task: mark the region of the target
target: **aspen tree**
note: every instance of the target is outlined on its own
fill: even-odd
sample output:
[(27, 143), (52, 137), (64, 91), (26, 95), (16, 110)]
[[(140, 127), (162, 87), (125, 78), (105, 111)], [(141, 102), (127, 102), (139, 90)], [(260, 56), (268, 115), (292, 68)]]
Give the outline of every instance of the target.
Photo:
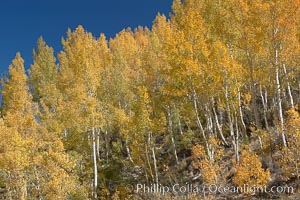
[[(83, 149), (79, 149), (79, 152), (83, 150), (85, 154), (91, 152), (93, 167), (93, 196), (97, 198), (98, 178), (98, 167), (96, 147), (97, 139), (97, 130), (102, 129), (102, 113), (100, 113), (101, 103), (97, 96), (97, 89), (100, 85), (101, 78), (101, 74), (103, 71), (103, 65), (101, 65), (101, 54), (99, 51), (97, 40), (89, 33), (84, 30), (82, 26), (78, 26), (74, 32), (68, 31), (67, 35), (68, 37), (62, 41), (64, 49), (64, 51), (59, 54), (60, 68), (59, 87), (64, 96), (63, 100), (64, 108), (62, 108), (62, 115), (66, 119), (62, 119), (65, 127), (64, 128), (71, 131), (70, 137), (78, 138), (78, 142), (82, 141)], [(85, 149), (89, 146), (86, 144), (90, 145), (90, 149)], [(87, 133), (87, 135), (82, 135), (83, 133)], [(85, 139), (81, 140), (83, 136)]]

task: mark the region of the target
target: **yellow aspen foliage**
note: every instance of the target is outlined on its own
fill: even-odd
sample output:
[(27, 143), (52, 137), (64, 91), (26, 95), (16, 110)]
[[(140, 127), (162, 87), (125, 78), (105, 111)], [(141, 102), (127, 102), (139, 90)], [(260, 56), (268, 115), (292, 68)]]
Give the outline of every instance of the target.
[(131, 134), (133, 134), (131, 138), (132, 147), (133, 159), (137, 159), (136, 161), (138, 162), (142, 161), (145, 157), (141, 155), (148, 152), (144, 152), (145, 148), (147, 144), (147, 138), (151, 131), (151, 125), (152, 123), (150, 117), (150, 111), (149, 102), (150, 104), (149, 97), (147, 91), (145, 87), (139, 87), (137, 93), (138, 96), (137, 99), (135, 107), (135, 114), (132, 119), (133, 133)]
[(236, 171), (235, 171), (233, 179), (233, 183), (238, 186), (242, 186), (246, 185), (251, 186), (259, 186), (263, 187), (267, 185), (270, 179), (270, 171), (269, 169), (265, 170), (262, 168), (262, 164), (260, 161), (258, 156), (254, 153), (249, 152), (249, 150), (244, 150), (241, 154), (241, 162), (235, 164)]
[(287, 180), (291, 178), (295, 178), (295, 176), (298, 180), (300, 176), (299, 168), (300, 164), (300, 117), (299, 112), (295, 109), (291, 109), (287, 111), (287, 115), (288, 115), (285, 129), (286, 129), (287, 140), (288, 142), (288, 147), (284, 147), (280, 152), (280, 158), (278, 159), (278, 163), (279, 163), (282, 169), (282, 171), (285, 176), (284, 176)]
[[(91, 33), (86, 32), (82, 26), (78, 26), (74, 32), (68, 31), (67, 35), (68, 37), (62, 41), (64, 49), (58, 56), (61, 64), (60, 69), (59, 83), (58, 85), (61, 91), (61, 92), (65, 93), (64, 98), (66, 100), (66, 104), (70, 104), (65, 106), (67, 108), (71, 106), (76, 110), (80, 112), (85, 109), (95, 110), (96, 99), (97, 89), (100, 85), (101, 77), (103, 70), (105, 62), (102, 62), (103, 53), (100, 53), (101, 48), (103, 45), (104, 36), (101, 35), (100, 42), (93, 37)], [(77, 115), (76, 118), (80, 118)]]
[(3, 89), (2, 93), (5, 106), (4, 113), (4, 120), (1, 119), (1, 123), (0, 138), (5, 138), (5, 140), (1, 140), (0, 145), (1, 152), (0, 163), (2, 169), (1, 173), (5, 178), (7, 192), (4, 197), (15, 199), (34, 199), (42, 197), (46, 197), (50, 199), (64, 199), (72, 193), (76, 194), (76, 190), (81, 190), (76, 178), (69, 174), (74, 169), (74, 161), (70, 161), (68, 156), (65, 151), (63, 143), (57, 133), (48, 132), (46, 128), (39, 124), (36, 118), (38, 112), (37, 107), (32, 101), (32, 97), (30, 93), (22, 59), (19, 53), (10, 66), (9, 78), (3, 84)]
[(118, 108), (114, 109), (114, 114), (115, 118), (114, 119), (114, 123), (115, 127), (119, 129), (119, 132), (122, 138), (123, 137), (125, 139), (130, 139), (130, 133), (131, 129), (130, 124), (130, 118), (125, 112), (123, 109), (119, 109)]
[[(2, 88), (3, 104), (3, 113), (6, 117), (8, 126), (17, 128), (17, 129), (22, 132), (23, 136), (30, 132), (30, 128), (34, 129), (37, 125), (37, 124), (34, 118), (34, 113), (36, 113), (37, 109), (36, 105), (32, 103), (32, 97), (29, 91), (28, 83), (28, 79), (25, 73), (24, 65), (24, 61), (18, 52), (13, 60), (9, 68), (9, 76), (7, 80), (2, 81), (3, 89)], [(25, 129), (25, 126), (29, 128)]]
[(43, 137), (38, 138), (37, 142), (39, 151), (35, 156), (34, 159), (35, 168), (34, 166), (34, 175), (39, 188), (34, 187), (31, 192), (44, 197), (51, 199), (65, 199), (71, 197), (78, 196), (86, 197), (86, 191), (80, 184), (78, 180), (74, 173), (76, 166), (77, 159), (70, 155), (65, 152), (64, 144), (58, 135), (54, 133), (49, 132), (44, 128), (41, 127), (39, 130), (39, 134)]
[(36, 153), (37, 149), (31, 148), (37, 145), (36, 141), (37, 139), (36, 130), (38, 125), (35, 119), (35, 114), (37, 111), (36, 105), (33, 104), (31, 100), (32, 98), (28, 86), (27, 78), (24, 67), (24, 62), (19, 53), (17, 53), (10, 66), (8, 79), (2, 82), (3, 87), (2, 92), (4, 121), (1, 120), (2, 128), (1, 138), (5, 138), (5, 140), (1, 141), (2, 154), (0, 163), (2, 163), (4, 172), (6, 175), (7, 189), (15, 192), (5, 194), (7, 197), (11, 197), (17, 199), (23, 199), (27, 198), (27, 188), (30, 184), (32, 180), (29, 175), (33, 165), (33, 159)]
[[(60, 92), (64, 94), (61, 99), (58, 99), (58, 106), (57, 108), (59, 121), (63, 127), (64, 132), (71, 137), (73, 141), (67, 144), (67, 148), (74, 148), (73, 143), (77, 140), (81, 141), (81, 134), (85, 131), (90, 131), (94, 128), (100, 128), (102, 124), (102, 115), (99, 111), (101, 108), (101, 104), (98, 97), (98, 89), (100, 85), (103, 70), (106, 63), (107, 52), (100, 52), (105, 49), (105, 39), (104, 35), (101, 35), (99, 41), (90, 33), (86, 32), (82, 26), (78, 26), (75, 31), (68, 30), (67, 34), (67, 38), (62, 40), (63, 50), (58, 56), (60, 63), (60, 73), (58, 79), (59, 80), (58, 85)], [(82, 141), (81, 145), (86, 145)], [(82, 146), (78, 149), (82, 150)]]
[(198, 144), (192, 147), (192, 161), (193, 159), (192, 165), (194, 169), (196, 169), (200, 170), (200, 174), (204, 182), (208, 184), (215, 184), (220, 183), (221, 180), (222, 182), (221, 172), (222, 166), (218, 164), (220, 160), (224, 154), (222, 147), (218, 146), (220, 145), (220, 141), (214, 137), (209, 138), (209, 145), (210, 151), (213, 155), (208, 155), (204, 146)]
[(4, 179), (4, 183), (2, 183), (6, 190), (11, 192), (9, 192), (4, 195), (8, 198), (19, 199), (26, 199), (26, 192), (27, 182), (24, 177), (29, 166), (31, 165), (30, 160), (30, 153), (28, 150), (31, 146), (30, 141), (22, 138), (22, 135), (18, 133), (17, 128), (9, 128), (5, 126), (3, 119), (0, 119), (0, 139), (1, 137), (0, 144), (0, 174)]
[(19, 112), (25, 110), (27, 105), (26, 104), (26, 100), (28, 100), (28, 94), (27, 77), (25, 73), (24, 65), (24, 61), (22, 58), (20, 53), (17, 53), (10, 66), (9, 67), (9, 75), (8, 80), (5, 80), (2, 82), (3, 86), (2, 94), (3, 96), (3, 110), (5, 115), (8, 110), (11, 112)]
[(135, 40), (133, 32), (129, 29), (124, 29), (113, 39), (109, 40), (109, 45), (112, 55), (112, 66), (109, 70), (112, 75), (110, 80), (110, 84), (109, 88), (110, 92), (113, 96), (114, 104), (123, 110), (126, 106), (126, 112), (128, 112), (132, 107), (131, 103), (134, 99), (134, 95), (132, 90), (134, 85), (137, 85), (140, 81), (141, 77), (139, 76), (141, 69), (141, 63), (138, 54), (138, 48), (137, 43)]
[(34, 63), (29, 70), (30, 78), (30, 82), (33, 87), (32, 91), (33, 95), (33, 99), (36, 101), (43, 99), (44, 103), (51, 109), (55, 109), (56, 104), (59, 93), (57, 86), (58, 68), (56, 64), (56, 59), (54, 55), (54, 50), (46, 44), (46, 43), (41, 36), (37, 42), (37, 48), (33, 51)]

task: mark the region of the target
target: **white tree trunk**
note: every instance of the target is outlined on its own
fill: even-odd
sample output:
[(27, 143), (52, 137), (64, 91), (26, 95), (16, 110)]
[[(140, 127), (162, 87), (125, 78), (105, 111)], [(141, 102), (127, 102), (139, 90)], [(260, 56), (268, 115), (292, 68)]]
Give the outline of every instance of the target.
[(174, 154), (176, 161), (177, 164), (179, 164), (179, 162), (177, 154), (175, 142), (174, 138), (173, 129), (172, 120), (171, 111), (169, 107), (168, 108), (168, 112), (167, 110), (168, 114), (168, 120), (169, 128), (169, 132), (171, 136), (172, 145), (173, 145)]
[(128, 156), (129, 159), (131, 163), (134, 163), (132, 157), (131, 158), (131, 153), (128, 145), (128, 141), (126, 138), (125, 143), (125, 145)]
[(194, 108), (196, 116), (197, 124), (200, 129), (201, 133), (205, 143), (207, 153), (210, 159), (212, 158), (212, 157), (209, 147), (208, 141), (205, 134), (204, 129), (201, 122), (199, 118), (197, 103), (197, 102), (196, 98), (197, 99), (195, 90), (194, 89), (193, 100), (194, 104)]
[(220, 136), (221, 136), (222, 141), (225, 145), (229, 145), (228, 144), (224, 136), (222, 131), (222, 127), (220, 125), (218, 117), (214, 107), (213, 105), (213, 110), (214, 114), (217, 127), (219, 131)]
[(238, 163), (240, 162), (239, 149), (239, 129), (238, 124), (237, 115), (235, 112), (235, 118), (236, 134), (235, 142), (236, 144), (236, 149), (235, 151), (237, 164)]
[(294, 108), (294, 102), (291, 90), (291, 88), (287, 72), (285, 64), (283, 64), (283, 68), (286, 78), (287, 84), (288, 94), (290, 99), (291, 107)]
[(238, 99), (239, 113), (242, 125), (244, 131), (246, 132), (246, 127), (243, 117), (242, 107), (241, 102), (241, 97), (240, 88), (238, 88)]
[(283, 130), (284, 124), (283, 114), (282, 107), (281, 91), (281, 87), (279, 79), (279, 75), (278, 58), (278, 49), (276, 49), (275, 52), (275, 65), (276, 81), (277, 97), (278, 105), (278, 109), (279, 119), (281, 127), (281, 132), (283, 143), (284, 146), (287, 147), (287, 144), (285, 134)]
[(238, 146), (235, 133), (234, 130), (234, 126), (233, 121), (231, 115), (231, 111), (229, 106), (227, 102), (226, 103), (226, 107), (228, 115), (229, 125), (230, 130), (230, 134), (232, 138), (232, 142), (236, 158), (237, 162), (238, 160)]
[(105, 151), (106, 155), (106, 161), (108, 164), (109, 150), (109, 145), (108, 136), (108, 132), (109, 131), (105, 130), (105, 138), (106, 152)]
[(153, 174), (151, 165), (149, 157), (149, 152), (148, 148), (150, 147), (151, 138), (150, 133), (149, 131), (147, 134), (147, 143), (145, 147), (146, 158), (150, 173), (151, 177), (153, 180), (154, 182), (154, 176)]
[(156, 147), (152, 146), (152, 154), (154, 166), (155, 174), (155, 180), (156, 184), (160, 184), (158, 182), (158, 175), (157, 162), (155, 154), (155, 148)]
[(97, 194), (98, 180), (97, 162), (96, 147), (96, 140), (95, 133), (95, 129), (93, 126), (92, 131), (92, 141), (93, 155), (94, 171), (94, 192), (95, 198), (97, 198)]
[(66, 138), (68, 134), (67, 131), (67, 129), (64, 129), (64, 137)]
[(266, 129), (268, 129), (268, 125), (267, 114), (267, 101), (266, 103), (265, 98), (263, 94), (261, 84), (260, 87), (260, 93), (262, 101), (263, 107), (263, 112), (264, 118)]
[(100, 131), (101, 130), (97, 129), (97, 146), (96, 144), (97, 149), (96, 147), (98, 160), (99, 162), (101, 160), (100, 151)]
[(205, 116), (206, 116), (207, 126), (207, 128), (209, 132), (209, 134), (212, 134), (213, 132), (213, 125), (211, 113), (207, 105), (205, 106), (206, 112), (207, 112)]
[(179, 118), (178, 122), (179, 130), (181, 135), (183, 135), (182, 125), (181, 124), (181, 120)]

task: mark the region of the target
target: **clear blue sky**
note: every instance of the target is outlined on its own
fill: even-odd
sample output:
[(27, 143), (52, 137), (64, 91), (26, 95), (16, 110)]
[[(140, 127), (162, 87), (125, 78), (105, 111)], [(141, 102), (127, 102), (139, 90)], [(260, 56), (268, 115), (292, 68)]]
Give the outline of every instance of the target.
[(27, 70), (32, 62), (32, 51), (36, 44), (38, 37), (42, 35), (48, 45), (53, 47), (57, 54), (61, 49), (61, 38), (65, 37), (67, 29), (70, 28), (73, 30), (79, 25), (83, 25), (86, 30), (93, 33), (93, 35), (98, 37), (103, 32), (108, 38), (112, 37), (124, 28), (129, 27), (134, 28), (139, 25), (151, 27), (152, 22), (158, 12), (168, 15), (171, 10), (172, 0), (72, 0), (0, 0), (0, 73), (8, 71), (8, 67), (17, 52), (20, 52), (25, 61), (25, 66)]

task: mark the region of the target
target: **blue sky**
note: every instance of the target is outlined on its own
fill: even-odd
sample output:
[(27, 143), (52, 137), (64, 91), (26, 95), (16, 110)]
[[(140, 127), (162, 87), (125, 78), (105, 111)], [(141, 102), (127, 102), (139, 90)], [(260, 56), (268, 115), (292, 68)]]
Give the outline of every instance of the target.
[(70, 28), (73, 30), (79, 25), (83, 25), (86, 30), (93, 33), (93, 35), (98, 37), (103, 32), (108, 38), (112, 37), (124, 28), (130, 27), (134, 28), (139, 25), (151, 27), (152, 22), (158, 12), (168, 15), (171, 10), (172, 0), (106, 0), (108, 1), (100, 0), (43, 0), (0, 0), (0, 72), (8, 71), (8, 67), (17, 52), (20, 52), (25, 61), (25, 67), (29, 68), (32, 63), (32, 51), (36, 44), (38, 37), (42, 35), (48, 45), (53, 47), (57, 54), (61, 49), (61, 38), (65, 37), (67, 29)]

